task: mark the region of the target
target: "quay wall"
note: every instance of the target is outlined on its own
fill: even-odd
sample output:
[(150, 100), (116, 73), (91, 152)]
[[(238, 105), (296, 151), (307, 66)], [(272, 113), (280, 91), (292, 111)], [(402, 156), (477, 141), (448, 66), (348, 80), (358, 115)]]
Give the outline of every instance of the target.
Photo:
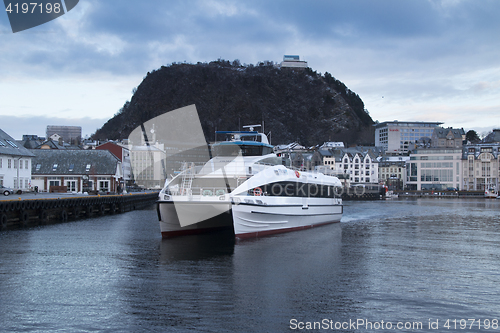
[(158, 192), (151, 193), (139, 193), (119, 195), (88, 196), (59, 198), (24, 199), (4, 200), (0, 201), (0, 230), (7, 230), (49, 224), (60, 223), (95, 216), (100, 216), (108, 214), (117, 214), (135, 210), (144, 209), (157, 201), (158, 197)]
[(376, 186), (368, 186), (364, 187), (358, 186), (351, 187), (347, 187), (342, 189), (341, 198), (346, 201), (355, 200), (365, 201), (366, 200), (380, 200), (382, 196), (385, 192), (382, 187)]
[(395, 191), (394, 193), (398, 194), (399, 197), (407, 197), (412, 198), (416, 197), (435, 198), (484, 198), (484, 191)]

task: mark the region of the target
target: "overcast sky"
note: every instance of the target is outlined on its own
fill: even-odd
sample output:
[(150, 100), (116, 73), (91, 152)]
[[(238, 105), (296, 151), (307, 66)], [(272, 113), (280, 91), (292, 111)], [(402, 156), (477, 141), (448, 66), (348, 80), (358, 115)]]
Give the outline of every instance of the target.
[(115, 114), (132, 95), (132, 90), (140, 84), (147, 72), (173, 62), (208, 62), (220, 58), (231, 61), (238, 58), (245, 65), (267, 60), (280, 62), (285, 54), (299, 55), (312, 69), (322, 73), (329, 72), (361, 97), (372, 118), (379, 121), (441, 121), (446, 126), (473, 129), (482, 134), (500, 126), (500, 0), (362, 0), (296, 1), (292, 0), (238, 1), (203, 0), (198, 1), (150, 0), (80, 0), (79, 4), (68, 13), (50, 22), (28, 30), (12, 33), (6, 12), (0, 15), (0, 128), (18, 140), (24, 134), (45, 135), (46, 125), (81, 125), (85, 136), (93, 133)]

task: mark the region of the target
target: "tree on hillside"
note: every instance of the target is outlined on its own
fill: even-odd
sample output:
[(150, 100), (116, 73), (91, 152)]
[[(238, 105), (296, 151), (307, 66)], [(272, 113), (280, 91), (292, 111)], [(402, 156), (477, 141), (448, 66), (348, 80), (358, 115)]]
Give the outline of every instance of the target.
[(467, 141), (472, 143), (476, 143), (480, 141), (480, 139), (476, 131), (474, 130), (469, 130), (466, 134), (466, 139)]

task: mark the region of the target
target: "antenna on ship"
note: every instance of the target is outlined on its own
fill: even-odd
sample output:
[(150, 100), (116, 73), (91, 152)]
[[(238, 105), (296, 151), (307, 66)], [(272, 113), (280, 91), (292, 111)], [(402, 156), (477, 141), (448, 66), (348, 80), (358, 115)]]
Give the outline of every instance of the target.
[(243, 126), (243, 128), (248, 128), (249, 130), (249, 131), (253, 132), (255, 127), (261, 127), (261, 125), (259, 124), (255, 125), (251, 125)]

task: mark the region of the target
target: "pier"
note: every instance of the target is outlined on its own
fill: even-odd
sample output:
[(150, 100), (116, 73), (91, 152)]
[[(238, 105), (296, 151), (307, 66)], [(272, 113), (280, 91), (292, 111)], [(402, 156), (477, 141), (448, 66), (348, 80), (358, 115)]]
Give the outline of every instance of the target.
[(149, 192), (145, 193), (139, 193), (116, 195), (57, 196), (47, 197), (38, 194), (38, 198), (32, 198), (34, 195), (22, 199), (22, 195), (17, 198), (6, 198), (0, 201), (0, 230), (5, 230), (65, 222), (72, 220), (76, 220), (96, 216), (102, 216), (108, 214), (117, 214), (139, 209), (143, 209), (157, 201), (158, 196), (158, 192)]

